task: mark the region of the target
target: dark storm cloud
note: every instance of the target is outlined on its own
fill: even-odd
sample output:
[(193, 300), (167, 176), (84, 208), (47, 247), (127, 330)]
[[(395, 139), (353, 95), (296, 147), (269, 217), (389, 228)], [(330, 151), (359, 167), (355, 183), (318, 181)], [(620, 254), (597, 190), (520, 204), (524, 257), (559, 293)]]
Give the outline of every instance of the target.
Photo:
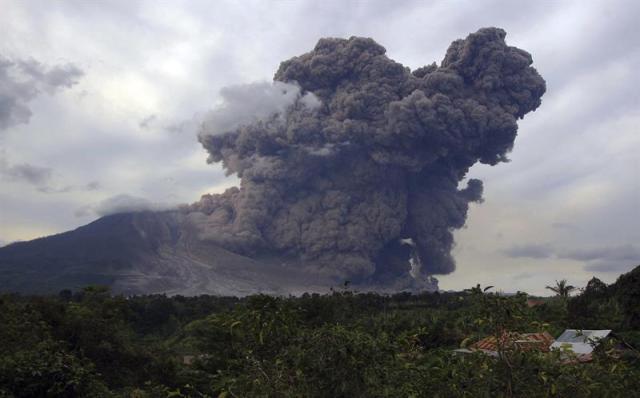
[(548, 245), (532, 245), (516, 245), (509, 248), (502, 252), (509, 257), (514, 258), (528, 258), (539, 259), (548, 258), (554, 256), (553, 248)]
[(97, 181), (91, 181), (84, 186), (84, 190), (89, 191), (95, 191), (100, 189), (101, 188), (101, 184)]
[[(71, 64), (48, 67), (33, 59), (23, 60), (11, 60), (0, 55), (0, 132), (16, 125), (28, 123), (32, 114), (28, 103), (44, 92), (51, 95), (60, 89), (72, 87), (83, 74), (79, 68)], [(48, 186), (54, 171), (50, 168), (26, 163), (10, 164), (3, 153), (0, 153), (0, 175), (6, 180), (24, 182), (36, 186), (40, 192), (68, 192), (67, 188), (58, 189)]]
[(100, 188), (99, 182), (93, 181), (81, 186), (70, 185), (62, 186), (57, 186), (52, 183), (54, 173), (53, 168), (34, 165), (28, 163), (10, 164), (0, 153), (0, 178), (7, 181), (25, 183), (34, 186), (40, 193), (65, 193), (73, 191), (94, 191)]
[(11, 60), (0, 56), (0, 130), (5, 130), (15, 125), (28, 123), (32, 113), (29, 107), (29, 102), (43, 92), (53, 95), (59, 88), (68, 88), (74, 85), (83, 74), (79, 68), (72, 64), (61, 65), (50, 67), (44, 65), (34, 60)]
[[(416, 267), (412, 272), (423, 275), (444, 274), (454, 271), (452, 230), (463, 227), (470, 202), (481, 202), (482, 182), (471, 178), (462, 190), (457, 186), (476, 162), (492, 165), (505, 161), (517, 133), (517, 120), (538, 107), (546, 85), (533, 67), (530, 54), (505, 44), (505, 31), (489, 27), (452, 43), (441, 65), (431, 64), (412, 71), (385, 56), (385, 49), (370, 38), (321, 39), (313, 51), (281, 63), (273, 83), (232, 89), (223, 93), (224, 105), (210, 115), (200, 134), (200, 141), (210, 154), (209, 162), (221, 162), (226, 171), (241, 178), (240, 188), (233, 188), (220, 195), (206, 195), (192, 207), (190, 217), (201, 229), (201, 236), (248, 256), (271, 251), (317, 266), (331, 274), (356, 279), (386, 280), (408, 275), (411, 258)], [(410, 238), (411, 246), (399, 243)], [(284, 85), (296, 88), (288, 92)]]
[(634, 261), (610, 260), (599, 260), (589, 264), (584, 267), (585, 271), (594, 272), (606, 273), (610, 273), (617, 274), (627, 272), (640, 265), (640, 258), (636, 257)]
[(23, 181), (39, 187), (43, 187), (47, 185), (52, 176), (52, 168), (37, 166), (25, 163), (14, 165), (9, 165), (6, 161), (0, 160), (0, 174), (5, 178), (11, 181)]
[(74, 185), (58, 186), (44, 185), (37, 188), (39, 192), (44, 193), (65, 193), (83, 191), (87, 192), (91, 191), (95, 191), (100, 189), (100, 184), (96, 181), (95, 181), (79, 186)]
[(513, 276), (512, 279), (517, 281), (518, 280), (524, 280), (529, 279), (535, 276), (537, 274), (526, 272), (525, 272)]
[(538, 244), (514, 246), (503, 251), (508, 257), (515, 258), (548, 259), (552, 258), (577, 261), (585, 264), (584, 270), (594, 272), (623, 272), (640, 263), (640, 248), (630, 244), (573, 249), (559, 248), (546, 244), (542, 245)]
[(142, 119), (139, 123), (139, 127), (142, 129), (146, 129), (150, 128), (152, 124), (156, 121), (157, 117), (157, 115), (156, 114), (152, 114)]
[(584, 249), (563, 251), (558, 254), (559, 257), (586, 262), (585, 270), (599, 272), (621, 272), (640, 264), (640, 248), (634, 245), (628, 244), (626, 245), (610, 246)]

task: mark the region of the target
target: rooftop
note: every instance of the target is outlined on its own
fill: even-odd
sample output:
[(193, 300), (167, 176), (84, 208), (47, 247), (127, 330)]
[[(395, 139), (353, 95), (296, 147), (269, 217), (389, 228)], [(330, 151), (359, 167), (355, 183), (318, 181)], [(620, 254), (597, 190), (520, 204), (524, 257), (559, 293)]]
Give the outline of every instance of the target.
[(566, 329), (556, 340), (551, 346), (551, 348), (564, 349), (569, 349), (578, 355), (585, 354), (590, 354), (593, 350), (595, 345), (597, 345), (599, 340), (607, 337), (611, 332), (611, 330), (582, 330)]
[[(514, 347), (523, 350), (536, 350), (544, 352), (548, 352), (552, 343), (554, 342), (554, 338), (547, 332), (535, 333), (521, 333), (511, 332), (509, 333), (504, 333), (500, 341), (501, 345), (506, 348), (510, 348)], [(469, 348), (473, 350), (494, 351), (498, 351), (498, 341), (495, 336), (489, 336), (471, 345)]]

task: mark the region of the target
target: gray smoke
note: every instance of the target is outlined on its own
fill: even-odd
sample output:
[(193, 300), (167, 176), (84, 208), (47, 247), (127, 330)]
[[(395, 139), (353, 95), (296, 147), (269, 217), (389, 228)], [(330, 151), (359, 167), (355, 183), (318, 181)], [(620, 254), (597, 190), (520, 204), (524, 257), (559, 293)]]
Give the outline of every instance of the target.
[(312, 51), (281, 63), (272, 84), (239, 87), (223, 92), (224, 104), (205, 122), (198, 138), (209, 153), (209, 162), (221, 162), (228, 174), (237, 174), (241, 181), (239, 188), (232, 188), (221, 194), (207, 195), (187, 209), (190, 219), (197, 225), (201, 238), (211, 240), (231, 250), (255, 258), (269, 256), (311, 266), (333, 276), (358, 281), (389, 282), (412, 273), (421, 276), (450, 273), (456, 268), (452, 256), (453, 230), (463, 227), (470, 202), (481, 202), (482, 182), (471, 178), (463, 189), (457, 187), (476, 162), (492, 165), (505, 161), (517, 134), (517, 120), (540, 105), (546, 83), (532, 66), (532, 57), (525, 51), (505, 45), (505, 31), (488, 27), (451, 44), (441, 65), (432, 64), (413, 71), (386, 57), (384, 48), (369, 38), (321, 39)]

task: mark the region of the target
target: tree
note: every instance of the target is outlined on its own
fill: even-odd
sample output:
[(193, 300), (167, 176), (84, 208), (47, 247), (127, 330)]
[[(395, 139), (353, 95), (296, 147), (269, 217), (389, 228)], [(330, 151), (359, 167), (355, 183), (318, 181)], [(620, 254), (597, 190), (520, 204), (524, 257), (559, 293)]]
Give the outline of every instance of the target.
[(572, 327), (580, 329), (614, 329), (619, 330), (622, 325), (623, 317), (621, 307), (613, 295), (613, 289), (599, 279), (593, 277), (579, 295), (571, 297), (567, 302), (567, 319)]
[(617, 299), (621, 306), (625, 316), (625, 322), (629, 328), (638, 329), (640, 328), (640, 265), (629, 272), (620, 276), (613, 286), (615, 290)]
[(552, 291), (558, 295), (559, 297), (566, 298), (570, 295), (570, 293), (576, 289), (574, 286), (570, 285), (567, 284), (567, 279), (563, 279), (559, 281), (556, 280), (556, 285), (554, 286), (546, 286), (546, 289), (548, 289)]

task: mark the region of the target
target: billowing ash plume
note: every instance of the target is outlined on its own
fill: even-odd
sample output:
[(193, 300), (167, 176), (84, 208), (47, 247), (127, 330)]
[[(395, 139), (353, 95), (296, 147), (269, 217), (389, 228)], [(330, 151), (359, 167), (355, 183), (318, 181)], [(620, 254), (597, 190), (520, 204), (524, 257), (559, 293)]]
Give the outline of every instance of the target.
[(273, 83), (231, 88), (225, 94), (221, 109), (212, 113), (200, 132), (199, 140), (210, 154), (209, 162), (220, 162), (229, 174), (237, 174), (241, 180), (240, 188), (231, 188), (222, 194), (208, 195), (189, 207), (189, 217), (197, 226), (201, 238), (213, 241), (233, 251), (256, 258), (277, 258), (318, 268), (331, 275), (356, 281), (384, 282), (408, 275), (413, 262), (415, 275), (447, 274), (456, 268), (451, 252), (454, 243), (452, 232), (464, 225), (469, 203), (481, 201), (482, 181), (471, 179), (463, 189), (457, 187), (475, 162), (493, 165), (505, 161), (517, 134), (517, 120), (540, 105), (546, 83), (533, 67), (529, 53), (505, 44), (505, 31), (489, 27), (451, 44), (441, 65), (432, 64), (413, 71), (386, 57), (384, 48), (371, 39), (355, 37), (348, 39), (321, 39), (312, 51), (281, 63)]

